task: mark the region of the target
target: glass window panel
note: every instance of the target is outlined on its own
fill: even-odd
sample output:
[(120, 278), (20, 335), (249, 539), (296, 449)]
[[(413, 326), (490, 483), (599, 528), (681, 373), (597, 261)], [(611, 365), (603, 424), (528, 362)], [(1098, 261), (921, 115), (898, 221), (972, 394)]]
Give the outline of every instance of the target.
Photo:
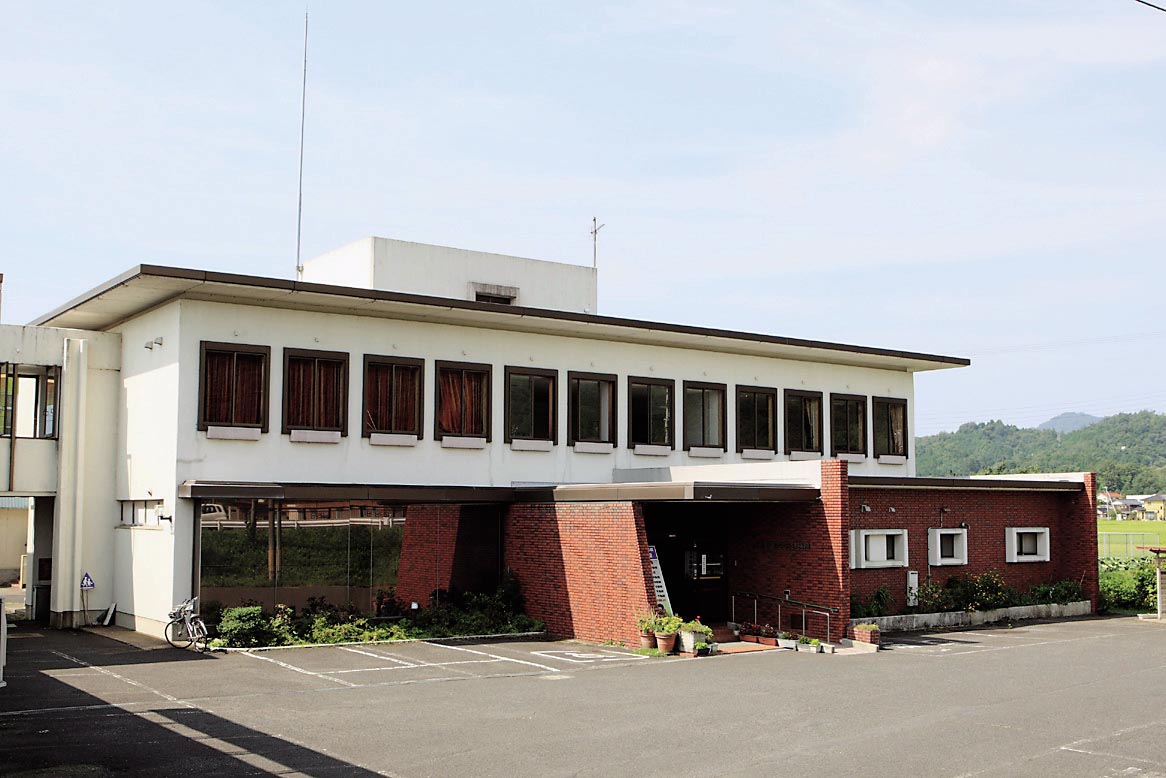
[(552, 404), (553, 382), (549, 376), (534, 376), (531, 381), (532, 389), (532, 437), (542, 440), (552, 440), (552, 424), (553, 408)]
[(530, 376), (511, 374), (509, 382), (509, 420), (510, 428), (509, 433), (511, 437), (528, 439), (533, 437), (534, 433), (533, 403), (532, 392), (532, 380)]
[(314, 360), (293, 357), (288, 359), (285, 391), (287, 396), (287, 406), (288, 412), (287, 423), (289, 427), (310, 428), (313, 423), (314, 379)]
[(48, 374), (45, 380), (45, 388), (43, 408), (43, 422), (42, 437), (53, 437), (56, 433), (57, 380), (55, 374)]
[(715, 389), (709, 389), (705, 391), (704, 436), (705, 446), (718, 447), (723, 446), (721, 423), (722, 417), (723, 391)]
[(397, 365), (392, 368), (393, 381), (391, 390), (392, 402), (392, 432), (419, 434), (418, 416), (419, 380), (420, 375), (418, 367)]
[(757, 394), (750, 392), (739, 392), (737, 396), (737, 409), (738, 441), (741, 448), (757, 448), (756, 417)]
[(367, 368), (365, 378), (365, 421), (371, 432), (392, 432), (393, 394), (394, 390), (393, 369), (392, 365), (370, 363)]
[(601, 429), (601, 418), (600, 382), (595, 380), (583, 380), (577, 379), (575, 383), (576, 391), (575, 408), (578, 418), (575, 436), (577, 440), (586, 441), (599, 441), (604, 440)]
[(671, 415), (672, 411), (671, 392), (669, 387), (660, 385), (651, 385), (650, 390), (650, 438), (648, 442), (653, 445), (669, 445), (671, 438)]
[(649, 385), (634, 383), (630, 385), (631, 444), (648, 444), (650, 440), (650, 418)]
[(465, 415), (462, 435), (484, 436), (486, 431), (486, 398), (487, 374), (479, 371), (465, 371), (464, 378)]
[(956, 556), (956, 544), (957, 536), (949, 533), (943, 533), (939, 535), (940, 543), (940, 557), (944, 559), (954, 559)]
[(684, 390), (684, 410), (685, 440), (692, 446), (704, 446), (704, 423), (703, 419), (704, 407), (704, 394), (702, 390), (689, 388)]
[(38, 397), (38, 378), (34, 376), (18, 376), (17, 383), (16, 410), (15, 417), (17, 437), (36, 437), (36, 428)]

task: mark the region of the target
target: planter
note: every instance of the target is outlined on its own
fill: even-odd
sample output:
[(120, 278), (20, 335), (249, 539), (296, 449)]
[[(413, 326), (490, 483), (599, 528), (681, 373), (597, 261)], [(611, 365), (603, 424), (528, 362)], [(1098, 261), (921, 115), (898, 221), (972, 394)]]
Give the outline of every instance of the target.
[(777, 644), (780, 648), (787, 649), (797, 649), (798, 643), (796, 639), (789, 639), (777, 638)]
[(668, 654), (673, 653), (676, 645), (677, 633), (671, 633), (665, 634), (659, 633), (655, 633), (655, 637), (657, 644), (657, 648), (662, 652)]
[(654, 633), (648, 632), (644, 632), (640, 634), (640, 647), (643, 649), (653, 649), (657, 647), (657, 641)]
[(759, 639), (757, 635), (740, 635), (741, 640), (745, 642), (753, 643), (757, 643)]
[(775, 637), (771, 637), (761, 636), (759, 639), (759, 643), (763, 645), (770, 646), (777, 646), (777, 640)]
[(686, 653), (693, 653), (695, 650), (695, 644), (704, 640), (705, 636), (701, 633), (698, 640), (698, 633), (692, 632), (679, 632), (681, 650)]
[(707, 646), (700, 648), (695, 649), (695, 656), (699, 657), (710, 656), (710, 648)]
[(796, 650), (799, 652), (818, 653), (820, 650), (820, 645), (816, 645), (804, 643), (798, 643)]

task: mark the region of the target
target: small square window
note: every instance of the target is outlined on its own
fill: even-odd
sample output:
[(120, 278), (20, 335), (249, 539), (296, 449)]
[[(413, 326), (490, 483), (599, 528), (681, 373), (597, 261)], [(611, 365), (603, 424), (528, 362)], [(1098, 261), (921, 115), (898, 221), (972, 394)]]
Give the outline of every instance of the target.
[(616, 444), (616, 375), (569, 371), (568, 376), (569, 387), (568, 406), (569, 422), (568, 443), (573, 446), (578, 442)]
[(951, 565), (967, 565), (967, 530), (962, 528), (933, 528), (929, 531), (929, 564), (934, 566)]
[(1017, 562), (1045, 562), (1050, 560), (1049, 529), (1040, 527), (1008, 527), (1006, 531), (1006, 561), (1010, 563)]
[(516, 440), (529, 440), (554, 441), (557, 436), (557, 371), (506, 366), (505, 371), (505, 442)]
[(879, 530), (851, 530), (850, 535), (850, 569), (905, 567), (908, 563), (908, 530), (896, 529), (881, 529)]

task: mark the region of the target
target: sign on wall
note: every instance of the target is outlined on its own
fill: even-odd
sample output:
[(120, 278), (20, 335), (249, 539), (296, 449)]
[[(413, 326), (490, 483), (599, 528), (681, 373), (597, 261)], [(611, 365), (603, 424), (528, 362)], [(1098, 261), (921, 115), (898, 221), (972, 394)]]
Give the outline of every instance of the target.
[(95, 588), (95, 584), (88, 572), (85, 572), (81, 580), (80, 589), (84, 591), (92, 590)]
[(649, 551), (651, 564), (653, 584), (656, 597), (657, 603), (663, 606), (665, 612), (671, 615), (673, 612), (660, 565), (655, 546), (649, 546)]

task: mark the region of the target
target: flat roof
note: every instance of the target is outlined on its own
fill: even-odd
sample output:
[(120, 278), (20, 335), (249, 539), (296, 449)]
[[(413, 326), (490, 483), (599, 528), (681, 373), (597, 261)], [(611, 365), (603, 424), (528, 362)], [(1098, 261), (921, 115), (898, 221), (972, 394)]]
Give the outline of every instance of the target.
[(200, 481), (186, 481), (180, 486), (178, 497), (207, 500), (224, 499), (346, 500), (422, 503), (524, 503), (638, 501), (775, 502), (812, 502), (821, 498), (818, 488), (790, 485), (694, 482), (665, 482), (561, 485), (506, 487), (441, 485), (389, 485)]
[(958, 477), (944, 478), (934, 477), (849, 475), (848, 480), (849, 487), (860, 488), (924, 489), (990, 490), (1024, 491), (1078, 492), (1085, 490), (1083, 482), (1068, 480), (1048, 480), (998, 479), (974, 477)]
[(473, 301), (228, 273), (141, 264), (30, 322), (34, 325), (104, 331), (171, 300), (182, 299), (421, 321), (591, 339), (617, 341), (916, 372), (966, 366), (971, 362), (965, 358), (703, 327)]

